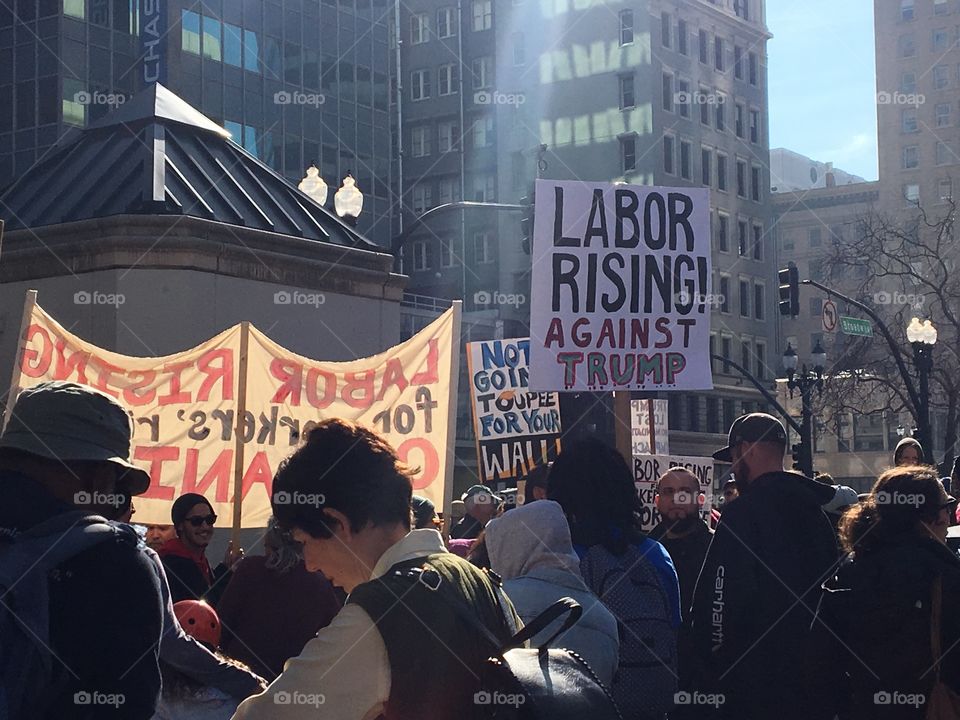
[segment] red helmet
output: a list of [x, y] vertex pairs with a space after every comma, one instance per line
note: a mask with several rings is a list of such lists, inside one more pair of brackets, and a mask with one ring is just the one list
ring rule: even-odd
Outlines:
[[218, 647], [221, 639], [221, 623], [215, 610], [204, 601], [192, 600], [183, 600], [173, 604], [174, 614], [186, 633], [197, 640], [214, 648]]

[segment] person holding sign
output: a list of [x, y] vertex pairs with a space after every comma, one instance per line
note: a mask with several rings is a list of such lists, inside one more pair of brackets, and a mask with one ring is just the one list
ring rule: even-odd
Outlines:
[[731, 463], [741, 496], [725, 507], [695, 588], [691, 614], [693, 642], [697, 656], [707, 662], [699, 691], [723, 694], [720, 717], [739, 720], [831, 720], [835, 717], [834, 691], [839, 672], [829, 646], [829, 630], [815, 618], [822, 582], [829, 576], [839, 556], [834, 530], [822, 507], [834, 496], [834, 488], [794, 472], [783, 471], [783, 462], [787, 441], [783, 425], [770, 414], [754, 413], [739, 417], [730, 428], [728, 445], [713, 455], [716, 460]]

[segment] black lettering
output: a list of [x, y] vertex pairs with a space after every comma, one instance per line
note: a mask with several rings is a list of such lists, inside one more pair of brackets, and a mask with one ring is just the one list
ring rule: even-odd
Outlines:
[[[571, 305], [570, 310], [575, 313], [580, 313], [579, 292], [577, 277], [580, 267], [580, 261], [578, 257], [570, 253], [553, 253], [552, 258], [552, 275], [553, 279], [552, 300], [552, 312], [561, 312], [560, 293], [562, 286], [568, 286], [571, 296]], [[565, 263], [569, 263], [567, 267], [563, 267]]]
[[[650, 249], [657, 250], [661, 249], [665, 246], [667, 234], [665, 230], [667, 213], [663, 196], [655, 192], [651, 192], [646, 197], [644, 203], [644, 231], [646, 244]], [[655, 237], [651, 223], [653, 212], [652, 205], [656, 205], [657, 221], [657, 234]]]
[[[635, 192], [625, 189], [616, 189], [615, 196], [616, 225], [615, 230], [615, 247], [634, 248], [638, 247], [640, 236], [640, 224], [636, 216], [639, 205], [639, 199]], [[633, 227], [630, 237], [625, 238], [623, 233], [624, 221], [629, 221]]]
[[689, 218], [693, 210], [693, 202], [690, 197], [682, 193], [669, 193], [668, 197], [669, 205], [669, 212], [670, 234], [669, 241], [671, 250], [675, 250], [677, 246], [677, 227], [682, 225], [685, 235], [685, 248], [687, 252], [693, 252], [695, 245], [695, 238]]
[[576, 238], [563, 237], [563, 188], [560, 186], [555, 186], [555, 208], [554, 231], [554, 246], [561, 247], [579, 247], [581, 242]]
[[590, 247], [592, 239], [597, 236], [600, 239], [604, 248], [609, 247], [605, 210], [602, 189], [594, 189], [593, 194], [591, 208], [587, 223], [587, 229], [583, 243], [583, 247]]
[[604, 292], [601, 298], [601, 306], [605, 312], [617, 312], [624, 304], [626, 300], [626, 289], [622, 279], [617, 271], [613, 269], [612, 264], [618, 264], [621, 271], [626, 266], [623, 256], [619, 253], [614, 252], [606, 255], [603, 260], [602, 265], [602, 270], [607, 279], [616, 286], [617, 290], [616, 299], [611, 299], [610, 293]]

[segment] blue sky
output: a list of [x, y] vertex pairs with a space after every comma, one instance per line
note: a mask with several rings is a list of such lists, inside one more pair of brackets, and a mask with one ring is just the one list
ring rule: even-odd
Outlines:
[[873, 2], [869, 0], [767, 0], [767, 24], [774, 37], [768, 44], [769, 68], [770, 148], [784, 147], [823, 162], [833, 162], [836, 167], [871, 180], [877, 179], [877, 139], [875, 93], [875, 50], [873, 30]]

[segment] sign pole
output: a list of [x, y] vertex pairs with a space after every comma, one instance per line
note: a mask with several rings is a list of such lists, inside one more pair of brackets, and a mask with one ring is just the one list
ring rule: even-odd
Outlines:
[[243, 429], [245, 425], [248, 353], [249, 331], [250, 321], [242, 321], [240, 331], [240, 349], [238, 379], [238, 389], [235, 421], [234, 480], [233, 511], [233, 522], [231, 536], [231, 543], [235, 552], [239, 547], [239, 538], [242, 516], [244, 451]]
[[456, 429], [458, 390], [460, 372], [460, 354], [462, 346], [461, 327], [462, 300], [454, 300], [451, 306], [453, 310], [453, 322], [451, 344], [451, 359], [448, 406], [447, 453], [446, 466], [444, 470], [444, 476], [443, 511], [444, 515], [443, 530], [444, 540], [448, 536], [451, 529], [451, 519], [453, 495], [453, 484], [454, 458], [456, 446]]
[[651, 454], [656, 454], [656, 434], [654, 418], [654, 399], [648, 399], [647, 402], [648, 420], [649, 424], [650, 446], [650, 450]]
[[614, 412], [616, 447], [627, 463], [629, 467], [633, 468], [631, 428], [631, 392], [627, 390], [614, 391]]
[[[3, 429], [8, 424], [17, 395], [17, 389], [19, 385], [22, 363], [30, 320], [36, 305], [37, 290], [31, 289], [26, 291], [21, 321], [10, 384], [8, 388], [7, 400], [3, 423]], [[0, 224], [0, 232], [2, 232], [2, 224]]]

